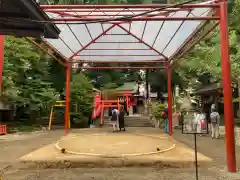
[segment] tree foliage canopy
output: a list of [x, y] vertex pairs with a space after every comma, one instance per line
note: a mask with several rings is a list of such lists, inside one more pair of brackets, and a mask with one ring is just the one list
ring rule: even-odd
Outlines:
[[19, 106], [29, 106], [30, 110], [35, 110], [39, 109], [50, 102], [55, 99], [56, 91], [53, 87], [53, 83], [51, 82], [50, 67], [50, 59], [45, 55], [30, 44], [23, 38], [15, 38], [7, 35], [5, 42], [5, 56], [4, 60], [3, 81], [3, 94], [8, 97], [9, 101]]
[[[183, 81], [188, 85], [194, 86], [196, 87], [202, 84], [221, 81], [221, 62], [220, 45], [219, 28], [217, 28], [203, 41], [199, 44], [195, 46], [195, 48], [184, 57], [180, 61], [180, 63], [178, 63], [176, 68], [180, 75]], [[232, 74], [233, 84], [235, 84], [239, 78], [240, 68], [240, 59], [239, 61], [240, 53], [240, 46], [239, 44], [240, 40], [239, 35], [240, 31], [240, 27], [238, 22], [240, 17], [240, 1], [236, 0], [228, 1], [228, 10], [229, 14], [228, 15], [229, 27], [230, 57]]]
[[[39, 110], [51, 104], [55, 101], [58, 94], [64, 90], [65, 86], [65, 71], [63, 67], [50, 57], [34, 47], [23, 38], [16, 38], [11, 36], [7, 36], [5, 42], [5, 53], [3, 77], [3, 95], [12, 103], [19, 107], [27, 107], [31, 111]], [[216, 30], [184, 57], [174, 68], [172, 72], [172, 85], [178, 84], [181, 87], [198, 87], [202, 85], [221, 80], [221, 61], [220, 52], [219, 29]], [[79, 103], [78, 110], [84, 116], [91, 110], [92, 96], [92, 87], [101, 88], [113, 88], [122, 85], [126, 82], [133, 81], [140, 82], [147, 79], [140, 70], [123, 70], [91, 70], [73, 74], [71, 85], [71, 100]], [[239, 60], [240, 54], [240, 26], [239, 22], [240, 16], [240, 1], [236, 0], [228, 0], [229, 22], [230, 56], [231, 59], [233, 83], [238, 82], [240, 71], [240, 64]], [[41, 4], [80, 4], [84, 3], [95, 4], [115, 4], [123, 3], [138, 4], [144, 2], [140, 0], [53, 0], [41, 0]], [[167, 76], [165, 70], [153, 70], [148, 72], [148, 80], [154, 91], [164, 92], [166, 89]], [[111, 64], [102, 66], [113, 66]]]

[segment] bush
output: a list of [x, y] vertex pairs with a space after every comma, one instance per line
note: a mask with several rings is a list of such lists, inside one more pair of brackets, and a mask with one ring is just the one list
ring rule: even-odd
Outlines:
[[81, 73], [77, 73], [79, 74], [75, 74], [72, 76], [71, 89], [71, 119], [74, 124], [80, 126], [84, 128], [87, 126], [88, 122], [89, 115], [90, 115], [92, 111], [93, 99], [93, 87], [90, 80], [83, 74]]
[[163, 119], [161, 115], [161, 114], [163, 111], [165, 107], [165, 105], [164, 104], [160, 104], [156, 103], [152, 105], [152, 113], [154, 117], [158, 120], [159, 120]]
[[71, 128], [88, 128], [88, 117], [85, 117], [87, 116], [80, 114], [82, 113], [70, 113], [70, 116]]

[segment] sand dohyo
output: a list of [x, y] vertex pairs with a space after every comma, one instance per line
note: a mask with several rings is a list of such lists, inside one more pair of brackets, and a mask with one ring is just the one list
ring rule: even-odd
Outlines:
[[[65, 137], [60, 138], [60, 140], [53, 144], [48, 145], [20, 158], [21, 163], [22, 162], [40, 165], [43, 167], [87, 167], [85, 166], [94, 167], [109, 167], [132, 166], [148, 166], [159, 165], [171, 167], [185, 167], [194, 166], [194, 151], [165, 134], [155, 130], [146, 128], [131, 128], [126, 132], [116, 133], [112, 133], [110, 129], [94, 129], [78, 130]], [[198, 157], [200, 165], [211, 163], [211, 159], [199, 153]], [[61, 153], [62, 148], [66, 149], [66, 153]]]

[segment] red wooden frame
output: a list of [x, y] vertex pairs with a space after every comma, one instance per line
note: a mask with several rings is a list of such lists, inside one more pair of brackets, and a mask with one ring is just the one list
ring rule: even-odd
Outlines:
[[2, 96], [2, 75], [3, 71], [4, 57], [4, 41], [5, 37], [4, 36], [0, 36], [0, 92]]
[[223, 90], [224, 98], [224, 119], [225, 123], [226, 141], [227, 166], [229, 172], [236, 172], [236, 166], [235, 147], [235, 140], [234, 121], [232, 99], [232, 88], [231, 83], [232, 85], [231, 74], [231, 66], [229, 56], [229, 40], [228, 35], [227, 14], [227, 3], [228, 2], [224, 1], [220, 3], [220, 33], [221, 49], [222, 77]]
[[[77, 52], [72, 55], [68, 60], [72, 60], [76, 56], [83, 50], [88, 48], [89, 45], [96, 42], [99, 38], [107, 33], [111, 29], [116, 26], [120, 27], [122, 29], [129, 35], [131, 35], [136, 38], [139, 42], [144, 44], [152, 50], [156, 52], [165, 58], [164, 66], [166, 66], [168, 77], [168, 100], [169, 122], [169, 134], [172, 135], [172, 105], [171, 82], [171, 67], [175, 61], [171, 61], [176, 57], [180, 57], [193, 48], [195, 44], [199, 42], [203, 38], [210, 32], [220, 23], [221, 50], [222, 60], [222, 73], [224, 96], [224, 114], [226, 134], [227, 163], [229, 172], [236, 172], [235, 142], [234, 133], [234, 125], [232, 107], [232, 97], [230, 69], [230, 65], [228, 47], [227, 13], [226, 9], [227, 9], [226, 1], [217, 1], [212, 4], [191, 4], [183, 5], [177, 8], [175, 12], [185, 9], [192, 10], [192, 8], [213, 8], [217, 12], [214, 16], [200, 17], [159, 17], [159, 14], [147, 15], [139, 18], [137, 17], [130, 18], [120, 22], [116, 22], [112, 21], [112, 25], [107, 29], [103, 31], [103, 33], [89, 43]], [[120, 25], [125, 22], [141, 21], [157, 21], [161, 20], [168, 21], [176, 21], [180, 20], [182, 21], [189, 20], [214, 20], [219, 21], [215, 24], [196, 41], [192, 43], [192, 45], [188, 46], [185, 51], [181, 51], [194, 37], [198, 33], [199, 29], [190, 37], [184, 43], [176, 52], [172, 57], [168, 58], [163, 55], [163, 52], [159, 52], [153, 48], [153, 45], [149, 45], [142, 41], [142, 38], [139, 38], [130, 32], [131, 25], [130, 23], [129, 30]], [[128, 11], [132, 13], [140, 11], [138, 8], [146, 8], [155, 9], [160, 7], [164, 7], [164, 5], [59, 5], [51, 6], [47, 5], [41, 7], [47, 12], [52, 12], [65, 13], [66, 9], [73, 11], [79, 12], [81, 8], [81, 12], [87, 12], [91, 13], [97, 10], [100, 12], [108, 11], [109, 12], [120, 11], [115, 8], [124, 8]], [[107, 15], [97, 16], [77, 16], [69, 18], [62, 18], [52, 20], [57, 23], [57, 22], [88, 21], [94, 21], [103, 20], [109, 18]], [[93, 69], [97, 68], [101, 69], [109, 69], [106, 67], [88, 67], [87, 69]], [[125, 68], [123, 67], [114, 67], [117, 68]], [[159, 31], [160, 33], [161, 29], [160, 27]]]
[[[106, 34], [111, 29], [116, 26], [121, 28], [129, 35], [131, 35], [147, 46], [152, 50], [164, 57], [163, 52], [159, 52], [153, 48], [153, 45], [146, 44], [141, 38], [138, 38], [130, 32], [131, 26], [131, 23], [128, 30], [120, 24], [136, 21], [182, 21], [186, 20], [190, 21], [203, 20], [209, 21], [212, 20], [216, 20], [220, 25], [221, 54], [222, 58], [222, 75], [224, 98], [224, 113], [226, 136], [227, 166], [229, 172], [236, 172], [235, 140], [234, 133], [234, 123], [232, 105], [231, 71], [229, 56], [229, 50], [227, 16], [227, 4], [226, 0], [217, 0], [211, 4], [187, 4], [176, 7], [172, 7], [158, 12], [158, 8], [166, 7], [166, 5], [145, 4], [143, 5], [73, 5], [44, 5], [40, 7], [46, 12], [53, 12], [63, 16], [63, 18], [53, 19], [53, 22], [58, 23], [70, 24], [74, 21], [85, 21], [83, 22], [108, 20], [113, 17], [116, 18], [125, 17], [132, 13], [135, 14], [142, 11], [146, 11], [146, 9], [157, 11], [154, 13], [150, 13], [141, 17], [131, 17], [123, 20], [117, 19], [110, 19], [112, 22], [102, 22], [112, 24], [109, 28], [105, 29], [98, 37], [94, 38], [85, 46], [81, 45], [81, 49], [73, 54], [69, 59], [65, 58], [66, 76], [66, 108], [65, 119], [66, 135], [68, 132], [68, 124], [70, 93], [70, 83], [71, 63], [75, 63], [72, 59], [79, 54], [83, 50], [87, 49], [91, 44], [96, 42], [100, 37]], [[198, 30], [189, 38], [184, 43], [176, 52], [173, 56], [169, 58], [165, 57], [165, 61], [162, 62], [166, 68], [168, 76], [168, 100], [169, 122], [169, 134], [172, 135], [172, 114], [171, 74], [171, 70], [174, 58], [183, 56], [188, 51], [198, 42], [217, 26], [214, 24], [206, 34], [199, 38], [195, 43], [190, 40], [196, 35]], [[176, 12], [184, 10], [190, 11], [194, 8], [212, 8], [217, 12], [213, 16], [201, 17], [165, 17], [171, 12]], [[4, 37], [0, 36], [0, 75], [2, 72], [3, 65], [4, 43]], [[88, 15], [75, 15], [70, 18], [64, 18], [64, 14], [66, 15], [70, 12], [87, 12]], [[119, 16], [121, 14], [109, 15], [103, 13], [105, 12], [115, 12], [119, 13], [124, 11], [130, 12], [128, 14]], [[44, 41], [45, 44], [51, 49], [60, 55], [62, 54], [56, 50], [51, 45]], [[104, 14], [100, 16], [93, 16], [94, 11], [101, 12]], [[193, 44], [186, 48], [184, 52], [181, 50], [190, 42]], [[2, 83], [2, 76], [0, 77], [0, 83]], [[116, 67], [120, 69], [124, 67]], [[98, 67], [94, 67], [93, 69]]]
[[135, 66], [137, 67], [131, 66], [110, 66], [112, 67], [105, 66], [93, 67], [89, 66], [91, 67], [86, 67], [76, 68], [77, 69], [95, 70], [97, 69], [101, 70], [105, 70], [120, 69], [136, 69], [134, 70], [139, 69], [137, 70], [142, 69], [164, 69], [164, 68], [157, 66], [149, 66], [151, 67], [145, 66]]

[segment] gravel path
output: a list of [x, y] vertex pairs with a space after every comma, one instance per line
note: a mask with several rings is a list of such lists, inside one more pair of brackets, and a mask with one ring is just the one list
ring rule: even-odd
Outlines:
[[1, 136], [0, 143], [0, 147], [1, 151], [0, 156], [0, 169], [4, 168], [10, 164], [14, 163], [15, 160], [28, 153], [37, 149], [53, 142], [56, 142], [64, 133], [61, 129], [61, 131], [56, 131], [48, 132], [42, 131], [44, 132], [24, 133], [12, 135]]
[[[226, 164], [226, 154], [225, 139], [224, 137], [220, 137], [220, 139], [212, 139], [210, 135], [205, 136], [201, 137], [199, 136], [197, 137], [197, 141], [198, 151], [203, 154], [207, 156], [212, 158], [216, 163], [217, 166], [224, 167]], [[181, 130], [175, 130], [173, 135], [176, 140], [184, 144], [185, 144], [191, 148], [194, 148], [194, 142], [193, 135], [189, 135], [183, 134], [182, 135]], [[240, 146], [237, 145], [235, 148], [236, 152], [237, 167], [240, 168]]]
[[[158, 170], [151, 168], [112, 168], [110, 169], [65, 169], [59, 170], [53, 169], [33, 171], [19, 171], [5, 174], [3, 177], [4, 180], [64, 180], [195, 180], [195, 173], [194, 169], [166, 169]], [[199, 175], [199, 180], [240, 180], [240, 174], [229, 174], [222, 170], [215, 168], [200, 170]]]

